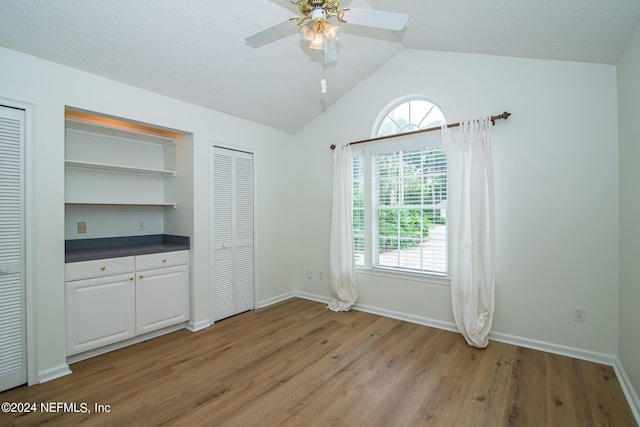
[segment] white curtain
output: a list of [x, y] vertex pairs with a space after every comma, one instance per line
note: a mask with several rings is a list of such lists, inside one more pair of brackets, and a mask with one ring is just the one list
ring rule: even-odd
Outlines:
[[451, 239], [450, 272], [453, 312], [456, 324], [469, 345], [480, 348], [486, 347], [489, 342], [488, 338], [492, 323], [495, 303], [494, 201], [491, 136], [492, 123], [489, 117], [483, 119], [463, 122], [457, 130], [450, 131], [443, 127], [445, 145], [449, 166], [448, 172], [449, 188], [447, 213]]
[[330, 278], [334, 299], [329, 303], [328, 308], [334, 311], [349, 311], [357, 299], [357, 293], [355, 275], [355, 261], [352, 228], [352, 204], [353, 168], [351, 147], [347, 144], [337, 144], [334, 153], [334, 167], [332, 208], [330, 242]]

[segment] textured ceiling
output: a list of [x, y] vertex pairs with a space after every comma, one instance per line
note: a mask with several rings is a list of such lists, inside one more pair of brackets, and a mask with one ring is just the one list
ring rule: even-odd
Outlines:
[[328, 66], [325, 73], [329, 88], [326, 96], [320, 92], [321, 64], [316, 52], [310, 51], [297, 33], [257, 48], [247, 46], [243, 38], [293, 17], [297, 9], [286, 0], [254, 0], [225, 2], [208, 0], [0, 0], [0, 45], [152, 91], [291, 132], [297, 131], [359, 82], [404, 48], [513, 56], [616, 64], [640, 19], [640, 0], [431, 0], [342, 0], [342, 6], [409, 13], [409, 20], [405, 31], [396, 32], [344, 25], [337, 62]]

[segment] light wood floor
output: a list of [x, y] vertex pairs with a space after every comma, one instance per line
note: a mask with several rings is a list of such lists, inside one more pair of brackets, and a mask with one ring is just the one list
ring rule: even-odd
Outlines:
[[[86, 403], [91, 413], [34, 413], [13, 417], [0, 413], [0, 425], [34, 425], [47, 422], [51, 425], [106, 425], [148, 426], [155, 425], [251, 426], [258, 425], [314, 426], [507, 426], [636, 426], [635, 422], [611, 367], [494, 342], [482, 351], [468, 347], [460, 335], [361, 312], [333, 313], [322, 304], [300, 299], [292, 299], [267, 308], [246, 313], [225, 320], [195, 334], [184, 330], [72, 365], [73, 375], [32, 387], [20, 387], [0, 394], [0, 402], [49, 402]], [[110, 413], [94, 413], [94, 403], [109, 405]]]

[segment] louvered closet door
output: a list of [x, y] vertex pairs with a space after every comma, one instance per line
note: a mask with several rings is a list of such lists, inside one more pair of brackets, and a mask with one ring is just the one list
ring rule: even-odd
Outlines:
[[213, 269], [214, 321], [222, 319], [254, 308], [254, 200], [253, 177], [253, 156], [249, 153], [214, 147], [211, 161], [212, 179], [211, 187], [213, 243], [214, 251]]
[[254, 220], [253, 165], [252, 154], [237, 152], [234, 159], [234, 184], [235, 194], [234, 217], [235, 279], [236, 313], [243, 312], [254, 308], [254, 229]]
[[27, 382], [26, 355], [26, 342], [24, 258], [24, 158], [24, 111], [0, 106], [0, 392]]

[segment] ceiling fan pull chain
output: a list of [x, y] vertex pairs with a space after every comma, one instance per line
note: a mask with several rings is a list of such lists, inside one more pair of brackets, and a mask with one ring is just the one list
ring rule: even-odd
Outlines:
[[326, 44], [325, 46], [326, 40], [327, 42], [326, 37], [323, 36], [323, 40], [322, 61], [322, 78], [320, 82], [321, 88], [321, 92], [326, 95], [327, 87], [327, 83], [325, 77], [325, 58]]

